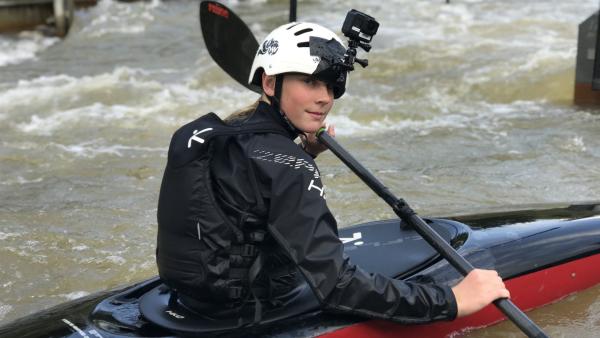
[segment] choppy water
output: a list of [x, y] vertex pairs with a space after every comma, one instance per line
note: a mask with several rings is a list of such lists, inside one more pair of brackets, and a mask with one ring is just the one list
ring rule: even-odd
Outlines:
[[[211, 110], [223, 115], [254, 100], [256, 96], [230, 80], [206, 54], [197, 19], [197, 1], [144, 2], [127, 4], [103, 0], [96, 7], [76, 12], [76, 23], [65, 41], [26, 32], [17, 36], [0, 36], [0, 286], [0, 323], [76, 297], [155, 274], [154, 253], [157, 196], [170, 135], [179, 125]], [[428, 1], [395, 0], [383, 3], [359, 1], [300, 1], [298, 18], [339, 28], [348, 9], [357, 8], [375, 16], [381, 24], [367, 69], [353, 73], [347, 95], [335, 105], [329, 121], [337, 126], [338, 140], [390, 187], [423, 214], [447, 214], [534, 203], [600, 200], [600, 115], [597, 110], [580, 109], [572, 105], [577, 25], [597, 9], [597, 1], [554, 0], [524, 1]], [[387, 207], [330, 154], [318, 159], [328, 190], [328, 201], [342, 226], [392, 216]], [[594, 288], [531, 314], [554, 337], [593, 337], [599, 330], [600, 288]], [[287, 18], [287, 1], [226, 1], [249, 25], [259, 39]], [[508, 323], [472, 333], [472, 337], [519, 337], [519, 331]]]

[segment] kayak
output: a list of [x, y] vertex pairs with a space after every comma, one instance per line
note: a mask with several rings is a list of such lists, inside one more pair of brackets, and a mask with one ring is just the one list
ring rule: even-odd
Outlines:
[[[208, 313], [196, 313], [178, 302], [176, 295], [165, 286], [157, 276], [145, 281], [77, 299], [14, 321], [0, 328], [0, 337], [170, 337], [177, 336], [214, 337], [254, 336], [269, 337], [390, 337], [404, 336], [445, 337], [467, 330], [488, 326], [504, 320], [502, 313], [491, 305], [472, 315], [452, 321], [418, 325], [403, 325], [386, 321], [322, 312], [308, 285], [300, 285], [283, 300], [282, 304], [267, 309], [259, 323], [248, 326], [236, 320], [216, 319]], [[600, 202], [562, 206], [548, 206], [509, 211], [441, 218], [425, 218], [426, 222], [447, 242], [476, 267], [497, 270], [505, 281], [514, 303], [525, 311], [557, 301], [569, 295], [600, 283], [600, 275], [594, 267], [600, 265]], [[351, 261], [368, 271], [406, 280], [429, 280], [453, 286], [463, 277], [412, 229], [397, 219], [366, 223], [340, 229], [340, 238]]]

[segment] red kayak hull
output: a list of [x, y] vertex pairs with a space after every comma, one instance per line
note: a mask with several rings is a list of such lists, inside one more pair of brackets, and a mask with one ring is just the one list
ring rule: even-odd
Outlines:
[[[511, 299], [522, 311], [528, 311], [555, 302], [575, 293], [594, 286], [600, 283], [600, 270], [594, 267], [600, 266], [600, 254], [589, 256], [504, 281], [511, 293]], [[507, 319], [495, 306], [491, 305], [472, 315], [448, 322], [437, 322], [432, 324], [418, 325], [403, 325], [381, 320], [372, 320], [351, 325], [319, 336], [329, 338], [357, 338], [426, 337], [432, 338], [453, 336], [478, 328], [489, 326]]]

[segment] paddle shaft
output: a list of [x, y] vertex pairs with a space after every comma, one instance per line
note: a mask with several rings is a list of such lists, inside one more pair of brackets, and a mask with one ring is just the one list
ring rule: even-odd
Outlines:
[[290, 0], [290, 5], [289, 18], [289, 22], [295, 22], [297, 19], [297, 0]]
[[[403, 199], [399, 199], [395, 196], [375, 177], [350, 154], [342, 147], [322, 128], [317, 134], [319, 140], [325, 145], [378, 195], [390, 205], [394, 211], [402, 220], [416, 231], [443, 257], [463, 275], [465, 276], [475, 268], [452, 247], [436, 232], [413, 211]], [[494, 301], [494, 304], [529, 337], [548, 337], [545, 333], [508, 299], [502, 298]]]

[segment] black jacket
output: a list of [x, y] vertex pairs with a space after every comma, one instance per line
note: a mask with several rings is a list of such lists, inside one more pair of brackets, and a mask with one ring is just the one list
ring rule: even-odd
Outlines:
[[[354, 265], [344, 255], [344, 246], [338, 238], [337, 224], [325, 201], [320, 171], [311, 157], [292, 141], [298, 136], [276, 111], [264, 103], [260, 103], [256, 111], [246, 122], [275, 122], [287, 130], [287, 135], [279, 133], [247, 134], [217, 138], [213, 139], [216, 155], [211, 159], [210, 171], [215, 199], [232, 223], [239, 224], [240, 220], [252, 219], [257, 227], [261, 227], [267, 231], [267, 238], [261, 246], [269, 254], [264, 269], [280, 270], [286, 266], [300, 271], [324, 309], [405, 323], [422, 323], [437, 320], [450, 320], [455, 318], [457, 310], [453, 294], [449, 287], [396, 280], [377, 274], [371, 274]], [[159, 220], [159, 243], [161, 225]]]

